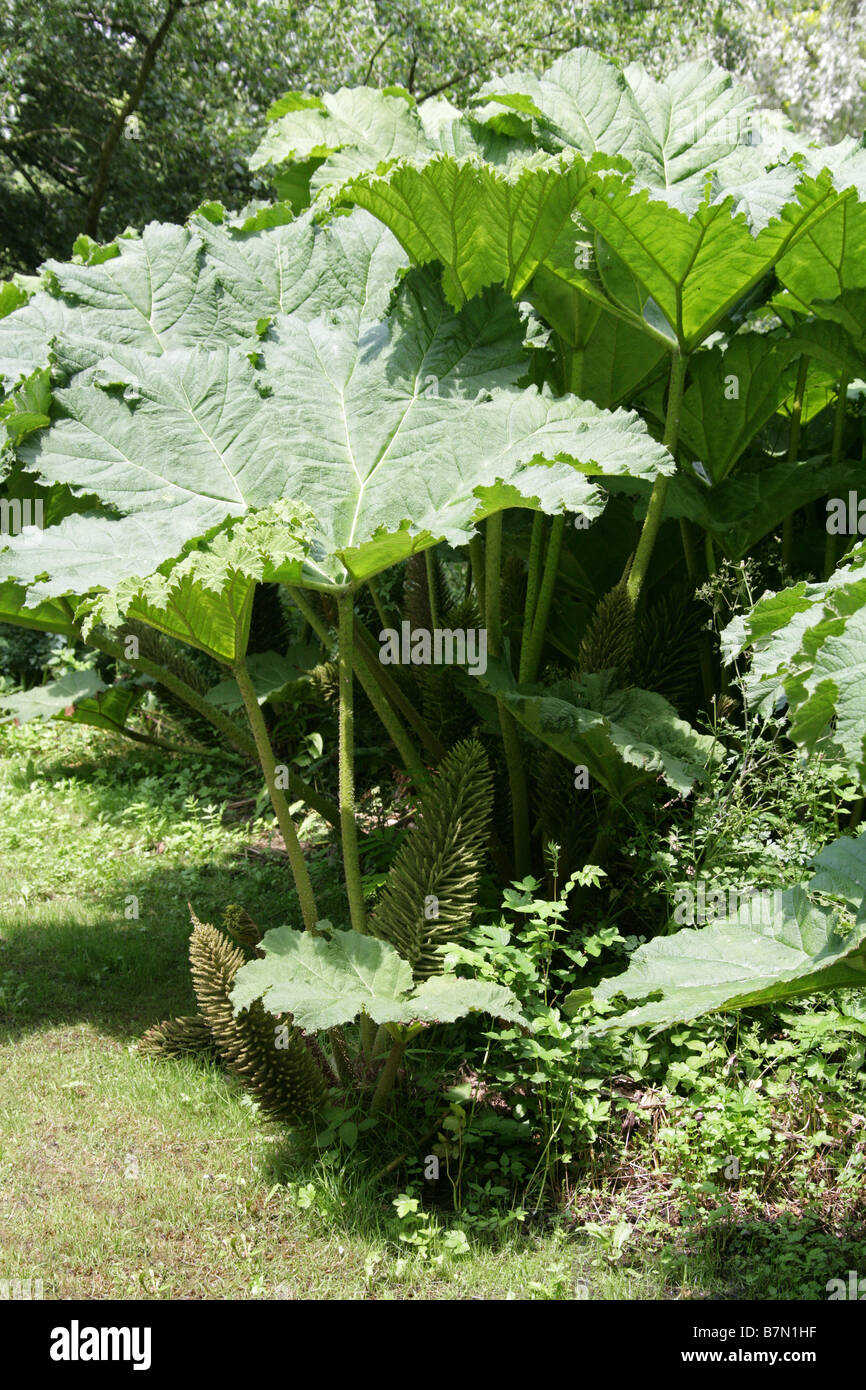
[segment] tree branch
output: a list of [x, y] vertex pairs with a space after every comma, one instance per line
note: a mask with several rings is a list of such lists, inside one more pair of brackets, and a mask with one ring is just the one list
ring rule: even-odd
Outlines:
[[171, 0], [159, 28], [147, 44], [133, 89], [112, 122], [102, 146], [84, 224], [85, 234], [97, 239], [99, 219], [106, 193], [111, 162], [128, 118], [138, 107], [158, 54], [177, 15], [184, 6], [184, 0]]

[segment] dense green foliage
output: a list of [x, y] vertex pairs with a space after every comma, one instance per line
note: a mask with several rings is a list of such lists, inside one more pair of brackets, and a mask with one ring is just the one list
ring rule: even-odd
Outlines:
[[[192, 962], [200, 1009], [222, 1056], [252, 1084], [267, 1111], [297, 1120], [324, 1112], [329, 1081], [349, 1114], [388, 1107], [409, 1047], [447, 1023], [477, 1049], [480, 1013], [496, 1021], [479, 1067], [513, 1090], [514, 1123], [527, 1114], [526, 1085], [534, 1081], [546, 1179], [556, 1134], [594, 1124], [591, 1105], [575, 1117], [575, 1063], [609, 1034], [862, 985], [866, 963], [864, 840], [840, 833], [848, 799], [866, 792], [862, 547], [836, 538], [856, 536], [863, 434], [866, 154], [853, 140], [820, 146], [707, 61], [687, 64], [660, 81], [639, 63], [621, 71], [586, 48], [562, 55], [541, 75], [508, 71], [468, 95], [464, 108], [395, 88], [290, 93], [275, 104], [252, 165], [278, 192], [235, 213], [209, 201], [185, 223], [156, 222], [104, 245], [81, 238], [73, 262], [48, 261], [38, 286], [8, 284], [0, 324], [5, 506], [41, 501], [46, 526], [19, 528], [0, 552], [0, 617], [89, 646], [117, 663], [115, 684], [88, 668], [2, 700], [16, 718], [69, 718], [144, 737], [133, 717], [154, 679], [244, 757], [257, 756], [292, 869], [296, 898], [248, 959], [213, 928], [195, 925]], [[702, 888], [747, 899], [687, 918], [670, 909], [684, 887], [672, 848], [697, 837], [708, 788], [729, 794], [756, 759], [780, 745], [831, 767], [833, 824], [796, 864], [753, 862], [755, 879], [717, 883], [709, 856]], [[359, 807], [356, 731], [377, 719], [419, 802], [418, 819], [370, 891]], [[272, 715], [332, 685], [336, 789], [279, 761]], [[334, 921], [322, 918], [297, 822], [303, 802], [339, 829], [346, 894]], [[254, 602], [278, 585], [291, 615], [291, 642], [248, 657]], [[627, 827], [655, 838], [650, 892], [620, 908]], [[150, 629], [225, 668], [211, 688], [161, 649], [148, 657], [137, 634]], [[483, 855], [524, 929], [477, 924]], [[483, 661], [441, 656], [442, 614], [455, 626], [461, 603], [466, 627], [484, 635]], [[283, 1056], [272, 1049], [272, 1015], [293, 1019]], [[855, 523], [834, 531], [835, 499], [846, 498]], [[164, 1026], [165, 1051], [185, 1045], [186, 1025]], [[452, 664], [435, 684], [412, 669]]]

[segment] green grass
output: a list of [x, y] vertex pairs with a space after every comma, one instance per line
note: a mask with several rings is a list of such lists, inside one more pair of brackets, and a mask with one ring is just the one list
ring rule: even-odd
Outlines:
[[[138, 749], [73, 726], [33, 725], [0, 729], [0, 822], [3, 838], [0, 926], [0, 1278], [42, 1279], [45, 1298], [263, 1299], [414, 1298], [663, 1299], [749, 1296], [771, 1298], [821, 1297], [825, 1279], [866, 1265], [866, 1244], [813, 1232], [799, 1221], [681, 1224], [684, 1204], [666, 1191], [639, 1191], [627, 1170], [614, 1188], [585, 1189], [569, 1211], [522, 1224], [503, 1215], [484, 1230], [428, 1200], [420, 1218], [399, 1221], [393, 1201], [409, 1181], [400, 1166], [385, 1180], [374, 1176], [405, 1147], [405, 1136], [388, 1132], [366, 1157], [314, 1153], [258, 1114], [244, 1091], [218, 1067], [193, 1060], [160, 1063], [137, 1054], [136, 1042], [154, 1021], [194, 1010], [187, 960], [190, 903], [200, 918], [217, 920], [227, 901], [241, 901], [263, 926], [298, 921], [297, 905], [283, 857], [249, 850], [269, 837], [270, 823], [248, 824], [221, 814], [226, 802], [257, 794], [256, 774]], [[325, 843], [311, 853], [320, 911], [338, 918], [342, 894], [338, 864]], [[634, 1227], [620, 1254], [583, 1223], [609, 1221], [615, 1206]], [[466, 1253], [450, 1253], [445, 1238], [456, 1225], [469, 1234]], [[399, 1239], [421, 1230], [417, 1246]]]
[[[255, 795], [254, 778], [190, 760], [167, 760], [75, 727], [35, 725], [0, 730], [0, 816], [4, 829], [0, 912], [0, 1158], [2, 1278], [42, 1278], [45, 1298], [438, 1298], [573, 1297], [575, 1280], [585, 1278], [597, 1296], [658, 1297], [664, 1288], [650, 1268], [639, 1272], [595, 1270], [591, 1256], [558, 1231], [524, 1238], [520, 1232], [453, 1258], [442, 1254], [437, 1238], [421, 1256], [399, 1241], [391, 1191], [372, 1187], [362, 1172], [292, 1153], [284, 1131], [259, 1119], [244, 1092], [218, 1068], [195, 1061], [157, 1062], [136, 1055], [136, 1040], [156, 1020], [194, 1009], [186, 953], [189, 930], [188, 901], [206, 919], [237, 898], [269, 925], [297, 915], [284, 859], [245, 856], [245, 847], [268, 830], [226, 825], [207, 808], [233, 796]], [[323, 909], [341, 893], [335, 868], [323, 851], [313, 871]]]

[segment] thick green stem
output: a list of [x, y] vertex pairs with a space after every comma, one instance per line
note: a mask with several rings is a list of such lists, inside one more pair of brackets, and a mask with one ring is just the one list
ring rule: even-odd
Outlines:
[[339, 722], [339, 802], [344, 871], [352, 929], [363, 934], [366, 930], [366, 921], [355, 815], [354, 754], [353, 650], [354, 634], [354, 595], [352, 589], [345, 589], [338, 598]]
[[[185, 754], [191, 754], [204, 757], [213, 757], [215, 752], [221, 751], [192, 742], [185, 745], [172, 742], [161, 738], [157, 735], [148, 735], [140, 733], [130, 728], [117, 725], [114, 729], [116, 733], [130, 740], [145, 746], [151, 746], [166, 752]], [[222, 749], [222, 756], [242, 764], [241, 758]]]
[[477, 533], [471, 539], [469, 543], [469, 552], [473, 581], [476, 592], [482, 626], [486, 623], [485, 563], [484, 552], [484, 545], [481, 535]]
[[[798, 460], [800, 449], [802, 418], [802, 410], [805, 393], [809, 362], [808, 356], [804, 354], [800, 359], [794, 397], [792, 407], [787, 457], [788, 463]], [[789, 569], [792, 555], [793, 529], [794, 512], [784, 519], [782, 538], [782, 555], [781, 560], [783, 568]]]
[[[848, 375], [843, 373], [838, 384], [831, 452], [831, 464], [835, 468], [841, 460], [843, 447], [847, 400]], [[825, 545], [824, 577], [828, 580], [835, 568], [837, 557], [837, 536], [828, 530]]]
[[485, 524], [485, 591], [486, 595], [485, 622], [488, 632], [488, 649], [493, 656], [498, 658], [501, 654], [502, 643], [501, 636], [501, 567], [503, 520], [503, 515], [501, 511], [489, 516]]
[[371, 668], [374, 658], [359, 644], [355, 651], [355, 672], [380, 721], [397, 749], [407, 771], [419, 786], [424, 786], [429, 776], [419, 751], [389, 703], [376, 679], [376, 673]]
[[444, 758], [446, 750], [414, 706], [409, 698], [380, 662], [378, 649], [372, 636], [356, 614], [355, 621], [355, 634], [356, 648], [364, 648], [365, 664], [389, 701], [403, 715], [410, 726], [418, 735], [425, 749], [433, 760], [440, 761]]
[[327, 625], [312, 603], [300, 588], [293, 586], [287, 586], [294, 602], [319, 639], [323, 646], [327, 649], [330, 645], [331, 638]]
[[[172, 672], [149, 659], [128, 657], [121, 645], [92, 632], [84, 641], [95, 648], [122, 661], [157, 681], [207, 721], [227, 738], [239, 752], [255, 762], [258, 756], [256, 745], [235, 722], [218, 707], [206, 699]], [[336, 803], [313, 788], [289, 768], [286, 768], [289, 791], [293, 799], [304, 801], [336, 829], [339, 823], [339, 811]]]
[[382, 1111], [393, 1088], [406, 1047], [406, 1043], [402, 1041], [394, 1041], [391, 1050], [379, 1076], [377, 1085], [370, 1105], [371, 1113], [377, 1113]]
[[[627, 581], [627, 592], [634, 606], [636, 605], [647, 576], [654, 547], [663, 518], [669, 475], [659, 475], [654, 484], [634, 559]], [[678, 350], [672, 353], [665, 427], [663, 443], [668, 452], [675, 457], [678, 439], [679, 422], [688, 358]]]
[[565, 514], [558, 514], [553, 519], [528, 647], [525, 635], [521, 655], [519, 678], [521, 684], [534, 682], [538, 675], [546, 630], [556, 581], [565, 528]]
[[438, 580], [435, 559], [435, 548], [428, 548], [425, 552], [425, 561], [431, 628], [435, 629], [439, 627]]
[[387, 608], [376, 578], [370, 577], [367, 583], [383, 628], [394, 626], [393, 616], [388, 613]]
[[[525, 770], [514, 718], [503, 703], [498, 701], [498, 713], [511, 795], [513, 827], [515, 870], [520, 878], [530, 871], [530, 834], [528, 800]], [[485, 577], [487, 600], [486, 621], [489, 653], [495, 660], [502, 657], [501, 596], [501, 562], [503, 519], [501, 511], [489, 517], [486, 526], [485, 557]]]
[[544, 534], [544, 513], [536, 512], [533, 517], [527, 572], [527, 583], [524, 610], [522, 633], [520, 666], [521, 672], [524, 664], [524, 653], [528, 652], [530, 636], [535, 613], [541, 576], [541, 568]]
[[237, 724], [217, 706], [211, 703], [172, 672], [147, 658], [127, 656], [124, 646], [92, 630], [82, 641], [107, 655], [125, 663], [156, 680], [204, 718], [222, 733], [238, 751], [252, 759], [257, 757], [256, 745]]
[[285, 794], [277, 783], [276, 762], [264, 719], [245, 661], [242, 657], [234, 665], [233, 672], [240, 691], [252, 730], [259, 758], [265, 777], [273, 809], [285, 843], [301, 907], [305, 928], [315, 934], [318, 914], [312, 883]]
[[[409, 724], [418, 734], [431, 757], [440, 761], [445, 755], [445, 750], [401, 689], [387, 673], [379, 660], [376, 645], [371, 635], [356, 614], [355, 619], [355, 640], [353, 646], [354, 671], [384, 724], [384, 703], [401, 711]], [[398, 727], [393, 720], [386, 727], [409, 770], [423, 780], [425, 773], [419, 756], [406, 736], [399, 740]], [[329, 645], [330, 636], [325, 623], [300, 589], [290, 588], [291, 596], [324, 645]], [[384, 700], [377, 701], [370, 688], [374, 682], [381, 690]]]
[[385, 1053], [390, 1036], [387, 1025], [383, 1024], [379, 1026], [375, 1035], [374, 1044], [371, 1053], [372, 1061]]

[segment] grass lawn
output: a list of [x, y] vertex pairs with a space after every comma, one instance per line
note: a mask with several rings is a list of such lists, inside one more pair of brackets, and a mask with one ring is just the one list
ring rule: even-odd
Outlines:
[[[444, 1244], [448, 1213], [430, 1215], [431, 1234], [411, 1246], [393, 1206], [402, 1180], [376, 1182], [362, 1164], [299, 1150], [281, 1127], [262, 1120], [243, 1090], [218, 1067], [197, 1061], [154, 1061], [136, 1053], [136, 1041], [158, 1019], [195, 1010], [186, 957], [190, 903], [205, 921], [236, 898], [273, 925], [294, 915], [285, 862], [248, 849], [267, 829], [224, 821], [224, 801], [257, 791], [233, 767], [153, 754], [74, 726], [38, 725], [0, 730], [0, 823], [2, 827], [0, 925], [0, 1278], [42, 1279], [45, 1298], [264, 1299], [297, 1298], [698, 1298], [736, 1295], [736, 1280], [713, 1241], [670, 1262], [659, 1256], [675, 1248], [677, 1231], [651, 1226], [631, 1240], [625, 1263], [573, 1221], [508, 1222], [471, 1236], [463, 1253]], [[323, 914], [341, 890], [325, 847], [313, 864]], [[776, 1296], [798, 1297], [796, 1260]], [[383, 1160], [400, 1149], [384, 1140]]]

